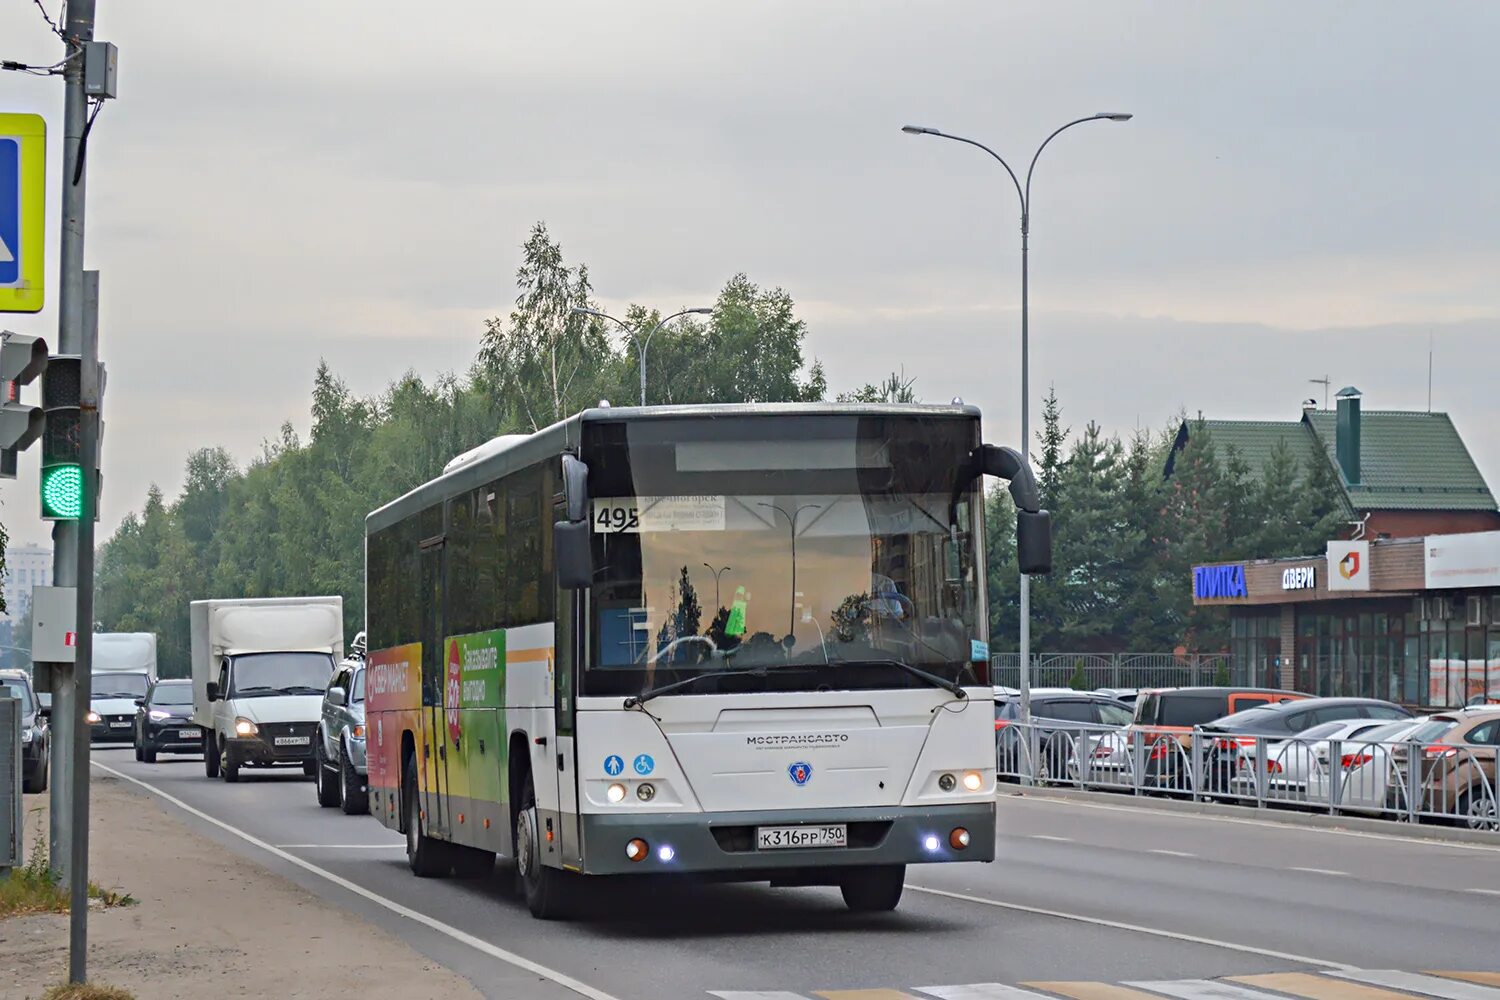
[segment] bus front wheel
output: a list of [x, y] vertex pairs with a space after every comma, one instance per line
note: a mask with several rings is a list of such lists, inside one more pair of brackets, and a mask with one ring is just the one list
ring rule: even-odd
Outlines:
[[410, 868], [414, 875], [422, 878], [441, 877], [448, 874], [451, 866], [447, 843], [423, 834], [415, 761], [409, 758], [404, 769], [403, 794], [405, 813], [406, 851]]
[[522, 804], [516, 818], [515, 845], [516, 868], [518, 885], [533, 916], [545, 920], [559, 919], [565, 916], [563, 900], [564, 890], [561, 884], [564, 876], [561, 870], [545, 866], [541, 859], [541, 844], [533, 782], [529, 773], [523, 787]]
[[902, 896], [905, 872], [905, 865], [891, 865], [856, 869], [845, 874], [840, 884], [841, 892], [847, 907], [854, 912], [881, 912], [894, 910]]

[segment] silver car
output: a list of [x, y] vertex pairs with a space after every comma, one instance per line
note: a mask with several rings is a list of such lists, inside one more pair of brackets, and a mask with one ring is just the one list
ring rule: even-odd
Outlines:
[[368, 813], [368, 797], [365, 720], [365, 667], [362, 644], [357, 636], [351, 655], [338, 665], [323, 697], [319, 727], [313, 749], [318, 804], [324, 807], [340, 806], [347, 815]]

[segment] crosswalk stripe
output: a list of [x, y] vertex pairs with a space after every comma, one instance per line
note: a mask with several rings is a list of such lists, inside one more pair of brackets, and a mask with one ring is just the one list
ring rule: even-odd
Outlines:
[[1451, 1000], [1500, 1000], [1500, 990], [1487, 986], [1455, 981], [1437, 977], [1392, 970], [1338, 970], [1328, 974], [1353, 980]]
[[1500, 972], [1488, 971], [1448, 971], [1428, 970], [1426, 974], [1432, 976], [1458, 980], [1484, 985], [1500, 986]]
[[1186, 1000], [1271, 1000], [1266, 993], [1225, 982], [1200, 979], [1187, 980], [1126, 982], [1125, 985]]
[[1159, 1000], [1159, 998], [1128, 987], [1099, 982], [1083, 981], [1058, 981], [1038, 982], [1032, 981], [1019, 984], [1075, 1000]]
[[725, 1000], [807, 1000], [803, 995], [780, 990], [766, 991], [727, 991], [709, 990], [709, 995]]
[[996, 983], [978, 983], [974, 984], [915, 987], [920, 992], [944, 1000], [1045, 1000], [1040, 995], [1017, 987]]
[[889, 988], [815, 991], [813, 995], [829, 1000], [918, 1000], [910, 994]]
[[1360, 983], [1303, 973], [1279, 973], [1230, 977], [1235, 982], [1315, 1000], [1415, 1000], [1410, 995]]

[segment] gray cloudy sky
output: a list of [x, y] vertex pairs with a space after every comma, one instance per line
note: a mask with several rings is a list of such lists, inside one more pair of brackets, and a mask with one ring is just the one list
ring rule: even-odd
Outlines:
[[[98, 36], [120, 45], [120, 98], [104, 109], [91, 140], [88, 264], [103, 271], [102, 343], [108, 366], [105, 529], [139, 506], [151, 481], [175, 493], [189, 450], [221, 443], [243, 462], [288, 418], [305, 432], [313, 369], [321, 355], [360, 392], [373, 393], [409, 367], [426, 376], [468, 364], [486, 316], [509, 310], [519, 246], [532, 222], [545, 220], [572, 260], [588, 263], [604, 304], [706, 304], [734, 271], [791, 292], [836, 390], [902, 367], [928, 400], [960, 395], [985, 407], [991, 441], [1017, 439], [1019, 261], [1017, 200], [999, 166], [971, 147], [898, 133], [906, 121], [933, 125], [988, 142], [1019, 168], [1053, 126], [1099, 109], [1134, 111], [1134, 122], [1081, 125], [1049, 147], [1034, 184], [1032, 258], [1033, 408], [1053, 382], [1072, 425], [1095, 419], [1112, 431], [1161, 425], [1180, 408], [1223, 417], [1293, 418], [1320, 375], [1365, 390], [1367, 408], [1426, 406], [1428, 340], [1436, 346], [1435, 407], [1451, 411], [1486, 474], [1500, 478], [1495, 330], [1500, 329], [1500, 130], [1494, 129], [1500, 7], [1490, 3], [960, 3], [412, 2], [308, 0], [229, 4], [100, 0]], [[0, 0], [0, 56], [43, 63], [60, 53], [31, 0]], [[53, 203], [61, 127], [61, 83], [4, 74], [0, 107], [48, 115]], [[18, 540], [37, 539], [34, 452], [19, 483], [0, 485], [1, 517]], [[55, 312], [0, 318], [8, 328], [55, 337]]]

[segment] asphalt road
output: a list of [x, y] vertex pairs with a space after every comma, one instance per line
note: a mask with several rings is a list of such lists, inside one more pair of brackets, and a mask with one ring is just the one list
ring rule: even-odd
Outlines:
[[[910, 868], [907, 893], [896, 913], [853, 917], [834, 890], [620, 881], [592, 891], [589, 917], [567, 924], [535, 922], [511, 890], [511, 870], [502, 863], [492, 878], [477, 882], [416, 879], [406, 870], [402, 838], [370, 819], [316, 807], [313, 786], [296, 771], [246, 772], [237, 786], [207, 780], [198, 759], [165, 757], [156, 765], [137, 764], [127, 749], [97, 751], [94, 760], [180, 801], [186, 821], [226, 846], [387, 928], [496, 998], [596, 997], [623, 1000], [701, 999], [715, 992], [732, 1000], [783, 1000], [820, 994], [844, 1000], [925, 996], [1018, 996], [998, 989], [917, 991], [925, 985], [1053, 983], [1042, 991], [1070, 995], [1059, 983], [1203, 980], [1268, 973], [1367, 970], [1500, 970], [1500, 847], [1445, 844], [1156, 811], [1122, 802], [1118, 807], [1003, 795], [997, 863]], [[1493, 1000], [1481, 985], [1445, 987], [1454, 1000]], [[1158, 989], [1169, 996], [1224, 996], [1218, 985]]]

